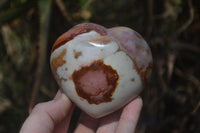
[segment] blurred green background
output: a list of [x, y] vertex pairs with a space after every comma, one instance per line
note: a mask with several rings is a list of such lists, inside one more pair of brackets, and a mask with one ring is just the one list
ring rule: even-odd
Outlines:
[[[84, 22], [92, 22], [100, 24], [106, 27], [123, 26], [131, 27], [141, 34], [148, 42], [152, 50], [154, 62], [152, 77], [146, 88], [144, 90], [141, 95], [144, 101], [144, 105], [138, 125], [136, 133], [200, 133], [200, 108], [199, 110], [200, 102], [200, 0], [103, 0], [0, 0], [0, 133], [14, 133], [18, 132], [23, 122], [27, 116], [29, 110], [34, 104], [52, 99], [57, 91], [58, 87], [52, 75], [49, 65], [49, 59], [51, 48], [57, 37], [76, 24]], [[75, 123], [76, 115], [81, 111], [77, 111], [71, 123]]]

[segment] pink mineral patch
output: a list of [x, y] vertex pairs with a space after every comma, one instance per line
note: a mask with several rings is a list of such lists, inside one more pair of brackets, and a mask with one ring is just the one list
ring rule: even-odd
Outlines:
[[79, 70], [74, 72], [72, 75], [73, 80], [75, 84], [75, 88], [78, 95], [83, 98], [87, 100], [89, 104], [99, 104], [104, 102], [108, 102], [112, 101], [112, 95], [117, 85], [117, 81], [119, 77], [116, 71], [110, 66], [105, 65], [102, 60], [97, 60], [99, 61], [96, 61], [89, 66], [83, 67]]
[[92, 71], [88, 71], [81, 77], [80, 81], [80, 85], [81, 85], [83, 90], [87, 93], [91, 95], [98, 95], [101, 91], [105, 91], [106, 88], [108, 88], [108, 85], [105, 73], [104, 74], [103, 70], [96, 70]]

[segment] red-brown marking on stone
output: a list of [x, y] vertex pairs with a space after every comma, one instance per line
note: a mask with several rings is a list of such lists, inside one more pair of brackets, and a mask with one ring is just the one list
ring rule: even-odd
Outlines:
[[149, 63], [145, 70], [146, 71], [141, 72], [142, 81], [145, 83], [147, 82], [147, 80], [149, 73], [152, 69], [153, 65], [150, 63]]
[[69, 79], [72, 80], [72, 76], [70, 76]]
[[[82, 67], [80, 70], [76, 71], [72, 74], [72, 78], [74, 82], [76, 91], [79, 96], [85, 99], [91, 104], [98, 104], [106, 102], [111, 102], [112, 100], [112, 94], [113, 94], [115, 90], [117, 85], [117, 81], [119, 78], [119, 77], [116, 71], [110, 66], [104, 64], [102, 60], [97, 60], [99, 61], [96, 61], [89, 66]], [[90, 79], [88, 79], [89, 83], [85, 82], [86, 79], [87, 81], [86, 77], [90, 77]], [[96, 84], [102, 87], [98, 88], [96, 85]], [[92, 79], [91, 76], [93, 73], [94, 77], [92, 75]], [[101, 79], [98, 78], [101, 77]], [[92, 87], [94, 88], [89, 88]]]
[[64, 50], [57, 56], [52, 59], [51, 64], [52, 71], [55, 77], [55, 78], [59, 85], [60, 85], [62, 79], [63, 80], [67, 80], [63, 78], [60, 79], [57, 73], [57, 71], [58, 67], [59, 67], [65, 64], [67, 62], [64, 60], [63, 59], [66, 53], [66, 49], [62, 49]]
[[58, 67], [59, 67], [66, 63], [65, 59], [64, 61], [63, 58], [64, 57], [66, 53], [66, 49], [62, 49], [64, 50], [60, 53], [61, 54], [57, 56], [52, 59], [51, 63], [52, 69], [56, 72]]
[[68, 80], [64, 78], [62, 78], [64, 77], [60, 78], [59, 77], [57, 74], [55, 77], [58, 84], [61, 85], [61, 82], [62, 80], [66, 82]]
[[136, 45], [135, 49], [136, 48], [139, 52], [146, 52], [147, 55], [148, 53], [149, 57], [151, 55], [151, 51], [146, 47], [148, 46], [142, 45]]
[[74, 27], [68, 31], [63, 34], [57, 39], [52, 48], [52, 52], [59, 47], [63, 45], [77, 36], [81, 34], [90, 32], [91, 31], [95, 31], [101, 35], [106, 35], [106, 29], [102, 26], [96, 24], [90, 23], [82, 23], [84, 24], [80, 24]]
[[67, 81], [67, 79], [63, 78], [61, 78], [60, 81], [62, 80]]
[[112, 41], [110, 37], [102, 36], [100, 37], [95, 38], [91, 41], [98, 44], [104, 44], [105, 45]]
[[136, 80], [133, 78], [130, 80], [133, 82]]
[[80, 58], [78, 57], [82, 55], [82, 52], [79, 51], [78, 53], [75, 49], [73, 52], [74, 52], [74, 57], [75, 59]]
[[144, 65], [140, 67], [139, 68], [137, 64], [133, 59], [133, 62], [135, 66], [135, 68], [140, 76], [143, 83], [145, 85], [147, 81], [147, 77], [150, 70], [152, 70], [152, 63], [149, 63], [145, 70], [142, 70], [146, 67]]

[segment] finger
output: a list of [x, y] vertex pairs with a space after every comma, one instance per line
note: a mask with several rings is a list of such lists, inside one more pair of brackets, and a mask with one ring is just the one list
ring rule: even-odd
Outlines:
[[[20, 133], [28, 133], [26, 132], [33, 133], [52, 133], [55, 125], [61, 121], [66, 117], [70, 110], [72, 106], [72, 104], [71, 102], [66, 95], [62, 93], [63, 94], [56, 94], [60, 96], [51, 101], [43, 103], [41, 103], [35, 106], [28, 118], [27, 118], [20, 131]], [[58, 93], [60, 93], [59, 91]]]
[[99, 129], [98, 127], [97, 132], [98, 133], [114, 133], [116, 129], [121, 113], [121, 110], [119, 110], [111, 114], [100, 119]]
[[60, 89], [59, 89], [57, 93], [54, 98], [55, 100], [59, 98], [60, 97], [62, 93]]
[[54, 133], [67, 133], [69, 126], [70, 121], [72, 116], [72, 114], [74, 110], [74, 104], [73, 106], [69, 112], [67, 116], [68, 117], [63, 118], [65, 119], [63, 120], [55, 126], [54, 131]]
[[140, 113], [143, 103], [141, 98], [139, 97], [138, 97], [135, 99], [127, 105], [124, 108], [119, 121], [116, 131], [116, 133], [133, 133], [135, 130], [138, 120]]
[[80, 117], [79, 122], [77, 126], [77, 128], [76, 128], [74, 133], [95, 133], [96, 130], [98, 125], [98, 119], [95, 119], [91, 117], [84, 113], [82, 113]]

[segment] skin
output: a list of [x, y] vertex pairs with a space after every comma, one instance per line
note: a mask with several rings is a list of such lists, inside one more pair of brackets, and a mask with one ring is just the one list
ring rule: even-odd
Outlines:
[[[58, 91], [58, 92], [53, 100], [44, 103], [40, 103], [34, 107], [34, 108], [31, 113], [25, 121], [22, 126], [20, 133], [66, 133], [69, 127], [69, 123], [73, 112], [74, 106], [67, 96], [65, 95], [60, 91]], [[79, 121], [75, 130], [74, 133], [108, 133], [133, 133], [135, 130], [138, 120], [143, 103], [141, 98], [137, 97], [122, 109], [102, 118], [96, 119], [93, 118], [84, 113], [81, 114]]]

